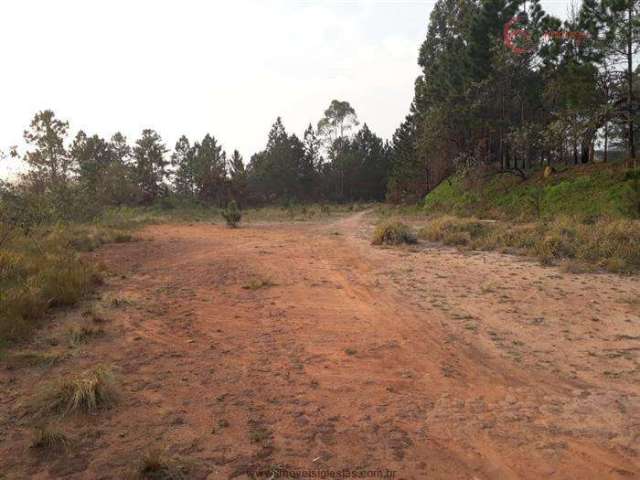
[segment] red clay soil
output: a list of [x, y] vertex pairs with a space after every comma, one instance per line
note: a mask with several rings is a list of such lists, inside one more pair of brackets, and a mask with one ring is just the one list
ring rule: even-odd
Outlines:
[[[57, 366], [0, 369], [0, 478], [120, 479], [130, 475], [146, 452], [157, 448], [190, 464], [190, 478], [277, 478], [276, 469], [313, 473], [355, 471], [359, 474], [380, 470], [394, 471], [396, 479], [640, 479], [640, 284], [638, 278], [601, 274], [570, 274], [512, 256], [490, 253], [469, 254], [431, 245], [397, 248], [372, 247], [368, 240], [371, 227], [362, 213], [331, 224], [252, 225], [233, 230], [217, 225], [158, 225], [145, 228], [139, 242], [107, 246], [96, 254], [112, 273], [98, 301], [107, 307], [106, 336], [91, 341]], [[29, 420], [22, 416], [21, 402], [45, 381], [101, 363], [113, 366], [120, 382], [120, 402], [114, 407], [90, 416], [68, 416], [61, 423], [71, 440], [67, 451], [53, 455], [34, 452]], [[40, 333], [40, 340], [60, 336], [64, 323], [74, 321], [75, 310]]]

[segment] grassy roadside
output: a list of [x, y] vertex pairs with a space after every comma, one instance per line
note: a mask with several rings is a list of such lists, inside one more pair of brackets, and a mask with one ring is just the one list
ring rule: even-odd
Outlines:
[[[203, 222], [224, 224], [223, 209], [199, 205], [199, 204], [166, 203], [154, 206], [133, 208], [127, 207], [108, 209], [101, 218], [100, 223], [107, 226], [118, 228], [129, 228], [150, 223], [194, 223]], [[370, 207], [369, 204], [293, 204], [282, 206], [272, 206], [242, 209], [242, 223], [296, 222], [315, 221], [321, 221], [363, 210]]]
[[403, 207], [382, 206], [378, 212], [380, 219], [389, 222], [397, 218], [418, 226], [418, 238], [464, 249], [493, 250], [536, 257], [544, 264], [560, 264], [574, 272], [601, 270], [618, 273], [640, 272], [640, 173], [619, 166], [601, 165], [590, 165], [545, 176], [540, 171], [524, 181], [512, 175], [495, 175], [483, 181], [459, 175], [443, 183], [426, 197], [423, 205]]
[[111, 228], [99, 225], [40, 226], [27, 234], [21, 232], [13, 236], [0, 248], [0, 344], [26, 339], [41, 322], [48, 310], [54, 307], [73, 305], [102, 282], [102, 273], [100, 268], [83, 258], [82, 253], [92, 251], [105, 243], [121, 243], [130, 241], [134, 238], [128, 230]]

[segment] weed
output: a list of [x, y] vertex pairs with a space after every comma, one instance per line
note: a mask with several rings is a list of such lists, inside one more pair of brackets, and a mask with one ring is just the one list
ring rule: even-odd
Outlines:
[[251, 419], [249, 422], [249, 437], [252, 443], [259, 443], [264, 445], [269, 443], [272, 438], [272, 433], [263, 423], [258, 420]]

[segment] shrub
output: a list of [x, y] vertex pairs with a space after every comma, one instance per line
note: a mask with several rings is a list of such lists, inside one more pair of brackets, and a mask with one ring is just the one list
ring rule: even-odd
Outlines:
[[406, 244], [413, 244], [417, 243], [417, 238], [407, 225], [399, 222], [389, 222], [391, 223], [386, 223], [379, 226], [375, 229], [373, 236], [372, 244], [377, 245], [396, 245], [405, 243]]
[[227, 208], [221, 213], [226, 222], [229, 227], [235, 228], [240, 223], [242, 215], [235, 201], [231, 201], [227, 206]]

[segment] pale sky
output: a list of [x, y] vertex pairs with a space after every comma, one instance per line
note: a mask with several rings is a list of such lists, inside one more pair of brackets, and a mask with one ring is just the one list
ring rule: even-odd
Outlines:
[[[172, 0], [7, 0], [0, 3], [0, 145], [2, 151], [15, 144], [22, 146], [22, 133], [37, 110], [52, 109], [60, 119], [69, 120], [71, 137], [79, 129], [109, 137], [119, 129], [133, 143], [143, 128], [157, 129], [170, 149], [182, 133], [194, 141], [211, 132], [229, 152], [238, 148], [247, 163], [252, 154], [264, 148], [268, 131], [277, 116], [281, 116], [288, 131], [300, 135], [311, 121], [314, 127], [333, 98], [350, 101], [362, 122], [366, 122], [381, 137], [389, 139], [406, 114], [413, 95], [413, 83], [419, 72], [417, 61], [418, 49], [426, 34], [429, 15], [435, 0], [374, 0], [330, 1], [294, 0]], [[565, 14], [569, 0], [542, 0], [543, 8], [557, 15]], [[20, 169], [15, 162], [3, 161], [0, 165], [0, 178], [10, 176]]]

